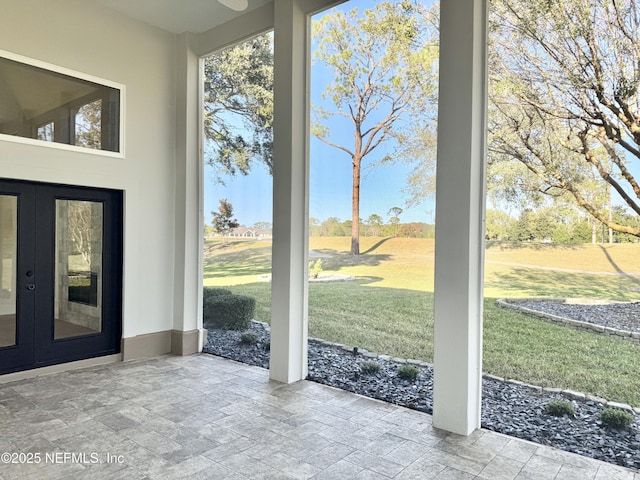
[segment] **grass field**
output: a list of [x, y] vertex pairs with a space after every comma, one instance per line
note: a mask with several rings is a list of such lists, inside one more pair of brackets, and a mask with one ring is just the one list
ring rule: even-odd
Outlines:
[[[640, 301], [640, 276], [626, 275], [640, 272], [640, 244], [564, 246], [491, 244], [487, 246], [485, 272], [484, 371], [534, 384], [572, 389], [640, 406], [640, 345], [548, 324], [495, 306], [495, 299], [502, 297], [581, 297], [625, 301]], [[329, 256], [323, 259], [323, 271], [356, 275], [355, 283], [309, 284], [309, 335], [402, 357], [432, 361], [434, 240], [398, 238], [362, 238], [362, 255], [353, 258], [348, 252], [350, 239], [343, 237], [310, 238], [310, 250]], [[206, 285], [231, 287], [233, 291], [254, 296], [258, 299], [257, 319], [270, 322], [270, 283], [257, 282], [258, 275], [269, 273], [271, 244], [267, 242], [234, 241], [224, 248], [216, 241], [206, 243], [204, 281]]]

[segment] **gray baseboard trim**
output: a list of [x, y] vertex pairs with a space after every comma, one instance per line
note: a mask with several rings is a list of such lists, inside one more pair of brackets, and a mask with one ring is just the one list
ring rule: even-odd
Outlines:
[[172, 352], [172, 331], [165, 331], [123, 338], [121, 343], [122, 359], [124, 361], [161, 356]]
[[207, 330], [197, 329], [189, 331], [185, 331], [171, 330], [171, 354], [182, 356], [194, 354], [202, 351], [203, 341], [203, 333]]
[[142, 335], [122, 339], [122, 357], [123, 361], [155, 357], [168, 354], [183, 356], [201, 352], [205, 337], [206, 330], [197, 329], [189, 331], [170, 330]]

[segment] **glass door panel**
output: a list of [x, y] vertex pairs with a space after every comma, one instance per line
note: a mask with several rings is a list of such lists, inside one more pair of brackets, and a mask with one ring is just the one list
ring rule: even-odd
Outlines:
[[0, 347], [16, 346], [16, 297], [17, 255], [17, 197], [12, 195], [0, 195]]
[[103, 202], [57, 199], [56, 204], [55, 271], [54, 318], [54, 340], [102, 333], [102, 307], [103, 221]]
[[120, 349], [122, 306], [122, 195], [120, 191], [0, 179], [0, 374], [117, 353]]

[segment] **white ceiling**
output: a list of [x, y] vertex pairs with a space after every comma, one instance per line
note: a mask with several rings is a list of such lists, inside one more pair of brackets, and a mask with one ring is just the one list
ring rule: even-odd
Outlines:
[[221, 4], [216, 0], [86, 0], [116, 11], [126, 16], [177, 34], [185, 32], [201, 33], [270, 2], [272, 0], [248, 0], [249, 6], [244, 12], [237, 12]]

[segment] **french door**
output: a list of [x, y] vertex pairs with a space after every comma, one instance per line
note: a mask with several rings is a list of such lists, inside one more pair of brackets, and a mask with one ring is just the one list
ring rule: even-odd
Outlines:
[[118, 191], [26, 182], [0, 179], [0, 374], [115, 353], [119, 353], [121, 330], [122, 240], [122, 194]]

